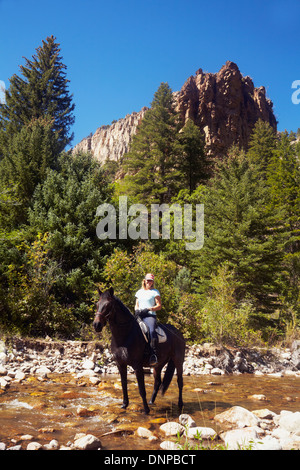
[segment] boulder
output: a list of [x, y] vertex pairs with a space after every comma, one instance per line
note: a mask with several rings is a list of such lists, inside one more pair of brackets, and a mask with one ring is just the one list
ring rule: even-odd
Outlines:
[[37, 442], [30, 442], [27, 446], [27, 450], [33, 451], [38, 450], [42, 450], [43, 445]]
[[216, 437], [217, 435], [216, 431], [214, 429], [207, 427], [203, 427], [195, 426], [197, 427], [192, 427], [188, 429], [185, 433], [188, 438], [193, 439], [197, 439], [198, 437], [201, 439], [212, 439]]
[[282, 450], [282, 447], [280, 443], [276, 438], [269, 436], [265, 436], [265, 437], [253, 440], [251, 447], [252, 450]]
[[235, 429], [224, 432], [220, 434], [221, 439], [223, 440], [228, 450], [236, 450], [241, 449], [245, 450], [250, 447], [254, 440], [258, 438], [257, 427], [253, 426], [241, 429]]
[[7, 356], [5, 352], [0, 352], [0, 364], [4, 365], [7, 361]]
[[91, 434], [87, 434], [75, 440], [74, 445], [76, 449], [81, 450], [96, 450], [101, 448], [101, 443], [99, 439], [93, 435]]
[[221, 413], [216, 415], [214, 418], [215, 421], [224, 427], [228, 429], [237, 428], [241, 428], [258, 425], [259, 420], [257, 416], [253, 413], [242, 407], [238, 406], [235, 406]]
[[278, 423], [280, 427], [291, 433], [294, 433], [300, 436], [300, 412], [294, 412], [282, 410], [280, 414], [279, 421]]
[[160, 443], [160, 448], [164, 450], [176, 450], [180, 449], [180, 446], [175, 443], [176, 442], [170, 441], [164, 441]]
[[82, 365], [82, 368], [88, 370], [93, 370], [95, 367], [95, 365], [94, 361], [93, 361], [89, 359], [88, 359], [84, 361]]
[[137, 436], [143, 438], [147, 439], [151, 438], [151, 440], [154, 436], [152, 432], [148, 429], [144, 427], [138, 427], [138, 428], [136, 432]]
[[195, 421], [194, 420], [190, 415], [186, 414], [181, 414], [179, 417], [179, 423], [183, 426], [187, 427], [188, 428], [195, 427], [196, 425]]
[[160, 426], [160, 430], [167, 436], [177, 436], [179, 432], [180, 435], [184, 433], [185, 429], [182, 425], [176, 422], [167, 422]]

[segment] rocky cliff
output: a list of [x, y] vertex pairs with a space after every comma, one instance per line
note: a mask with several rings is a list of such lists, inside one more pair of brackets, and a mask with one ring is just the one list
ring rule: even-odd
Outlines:
[[255, 88], [251, 78], [242, 76], [237, 65], [232, 62], [228, 61], [217, 74], [205, 73], [200, 69], [186, 81], [181, 90], [176, 93], [177, 107], [184, 121], [190, 118], [198, 125], [205, 135], [205, 140], [208, 152], [213, 155], [222, 156], [233, 144], [237, 144], [241, 147], [246, 148], [253, 128], [258, 119], [268, 122], [276, 131], [277, 123], [273, 111], [273, 104], [266, 96], [265, 87]]
[[[273, 111], [273, 104], [266, 96], [266, 92], [264, 87], [255, 88], [253, 82], [249, 76], [243, 77], [238, 67], [235, 63], [228, 61], [217, 74], [207, 73], [199, 69], [194, 76], [189, 77], [179, 92], [174, 92], [176, 107], [184, 123], [188, 119], [192, 119], [204, 133], [207, 150], [211, 156], [222, 157], [230, 147], [234, 144], [247, 148], [250, 136], [256, 121], [260, 119], [269, 123], [276, 131], [277, 123]], [[110, 125], [98, 128], [94, 134], [84, 139], [74, 147], [73, 151], [91, 151], [96, 159], [104, 163], [107, 159], [117, 161], [128, 151], [131, 139], [148, 108], [144, 107], [141, 111], [132, 113]]]
[[148, 108], [144, 107], [141, 111], [126, 115], [126, 117], [114, 122], [109, 126], [102, 126], [96, 130], [94, 134], [87, 137], [74, 147], [73, 152], [78, 152], [82, 151], [85, 152], [90, 151], [95, 158], [101, 162], [104, 162], [108, 160], [119, 161], [122, 156], [129, 150], [129, 145], [133, 135], [136, 133], [138, 126]]

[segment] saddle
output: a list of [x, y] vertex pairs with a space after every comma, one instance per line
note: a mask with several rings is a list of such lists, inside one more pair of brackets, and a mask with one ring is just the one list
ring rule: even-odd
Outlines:
[[[141, 318], [137, 316], [138, 323], [140, 327], [144, 337], [147, 343], [150, 344], [150, 336], [149, 329], [147, 325]], [[166, 334], [162, 328], [158, 325], [157, 326], [155, 329], [158, 339], [158, 343], [162, 343], [166, 342], [167, 338]]]

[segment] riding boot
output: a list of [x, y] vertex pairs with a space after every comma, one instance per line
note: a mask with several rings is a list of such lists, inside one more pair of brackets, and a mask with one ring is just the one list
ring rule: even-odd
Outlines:
[[150, 345], [151, 349], [151, 353], [150, 357], [149, 362], [150, 367], [156, 366], [158, 362], [157, 353], [157, 346], [158, 342], [157, 338], [152, 338], [151, 341]]

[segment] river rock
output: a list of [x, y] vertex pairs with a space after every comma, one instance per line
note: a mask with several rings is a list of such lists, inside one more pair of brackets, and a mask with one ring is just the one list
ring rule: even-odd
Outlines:
[[32, 435], [26, 434], [24, 436], [23, 434], [20, 438], [21, 441], [32, 441], [34, 437]]
[[188, 438], [193, 439], [197, 439], [199, 435], [200, 440], [201, 439], [212, 439], [217, 436], [217, 435], [216, 431], [211, 428], [207, 427], [203, 427], [195, 426], [197, 427], [192, 427], [188, 429], [185, 433]]
[[91, 369], [86, 369], [76, 374], [76, 378], [81, 379], [79, 378], [84, 378], [97, 377], [97, 376], [93, 370]]
[[26, 378], [26, 377], [25, 373], [19, 370], [17, 370], [15, 374], [15, 380], [19, 382], [20, 382]]
[[88, 359], [83, 362], [82, 367], [83, 369], [92, 370], [95, 368], [95, 364], [93, 360]]
[[90, 376], [92, 377], [89, 377], [89, 382], [93, 385], [97, 385], [101, 382], [100, 378], [94, 376]]
[[250, 443], [252, 451], [253, 450], [282, 450], [282, 446], [278, 440], [273, 437], [269, 436], [265, 436], [265, 437], [257, 439], [255, 439]]
[[93, 416], [95, 413], [93, 411], [86, 408], [80, 405], [79, 405], [76, 410], [76, 415], [80, 417], [86, 417]]
[[180, 446], [174, 442], [172, 441], [164, 441], [160, 443], [160, 448], [164, 450], [176, 450], [180, 449]]
[[253, 410], [252, 413], [260, 419], [266, 419], [270, 420], [274, 418], [276, 415], [277, 414], [273, 412], [268, 409], [259, 409], [257, 410]]
[[37, 442], [30, 442], [27, 446], [27, 450], [33, 451], [34, 450], [42, 450], [43, 445]]
[[4, 377], [0, 377], [0, 389], [4, 390], [8, 388], [9, 387], [9, 383]]
[[136, 432], [138, 437], [139, 437], [147, 439], [153, 439], [151, 438], [155, 437], [152, 432], [148, 429], [144, 427], [138, 427], [137, 431]]
[[51, 370], [47, 367], [43, 365], [43, 366], [38, 367], [35, 371], [35, 374], [42, 378], [47, 378], [48, 374], [51, 373]]
[[258, 435], [256, 426], [251, 426], [253, 427], [249, 427], [242, 429], [235, 429], [224, 432], [220, 434], [221, 439], [223, 440], [228, 450], [246, 449], [254, 440], [258, 438]]
[[284, 429], [291, 433], [294, 433], [300, 436], [300, 412], [294, 412], [283, 410], [280, 414], [278, 422], [279, 426]]
[[235, 406], [217, 415], [214, 418], [215, 421], [221, 425], [230, 429], [235, 428], [243, 428], [247, 426], [256, 426], [259, 421], [258, 417], [251, 412], [244, 408], [239, 406]]
[[215, 367], [216, 368], [211, 369], [211, 375], [225, 375], [225, 371]]
[[296, 435], [299, 433], [292, 433], [283, 428], [279, 427], [273, 429], [271, 436], [277, 439], [278, 439], [283, 450], [288, 450], [292, 449], [296, 450], [300, 450], [300, 435]]
[[14, 450], [12, 451], [18, 450], [22, 450], [22, 446], [20, 445], [14, 445], [16, 446], [9, 447], [5, 450]]
[[266, 401], [267, 399], [267, 397], [263, 394], [254, 394], [247, 397], [250, 399], [262, 401]]
[[57, 450], [59, 448], [59, 444], [57, 440], [54, 439], [50, 441], [49, 444], [46, 444], [42, 447], [46, 450]]
[[7, 356], [5, 352], [0, 352], [0, 364], [4, 365], [7, 361]]
[[74, 445], [76, 449], [81, 450], [96, 450], [101, 448], [101, 443], [99, 439], [93, 435], [92, 434], [88, 434], [84, 436], [76, 440], [75, 439]]
[[300, 340], [296, 340], [292, 343], [291, 352], [291, 361], [294, 366], [299, 370], [300, 370]]
[[195, 422], [191, 416], [187, 414], [181, 414], [179, 417], [179, 423], [187, 428], [196, 427], [196, 423]]
[[160, 426], [160, 430], [167, 436], [177, 436], [179, 432], [180, 435], [184, 433], [185, 429], [182, 425], [176, 422], [168, 422]]

